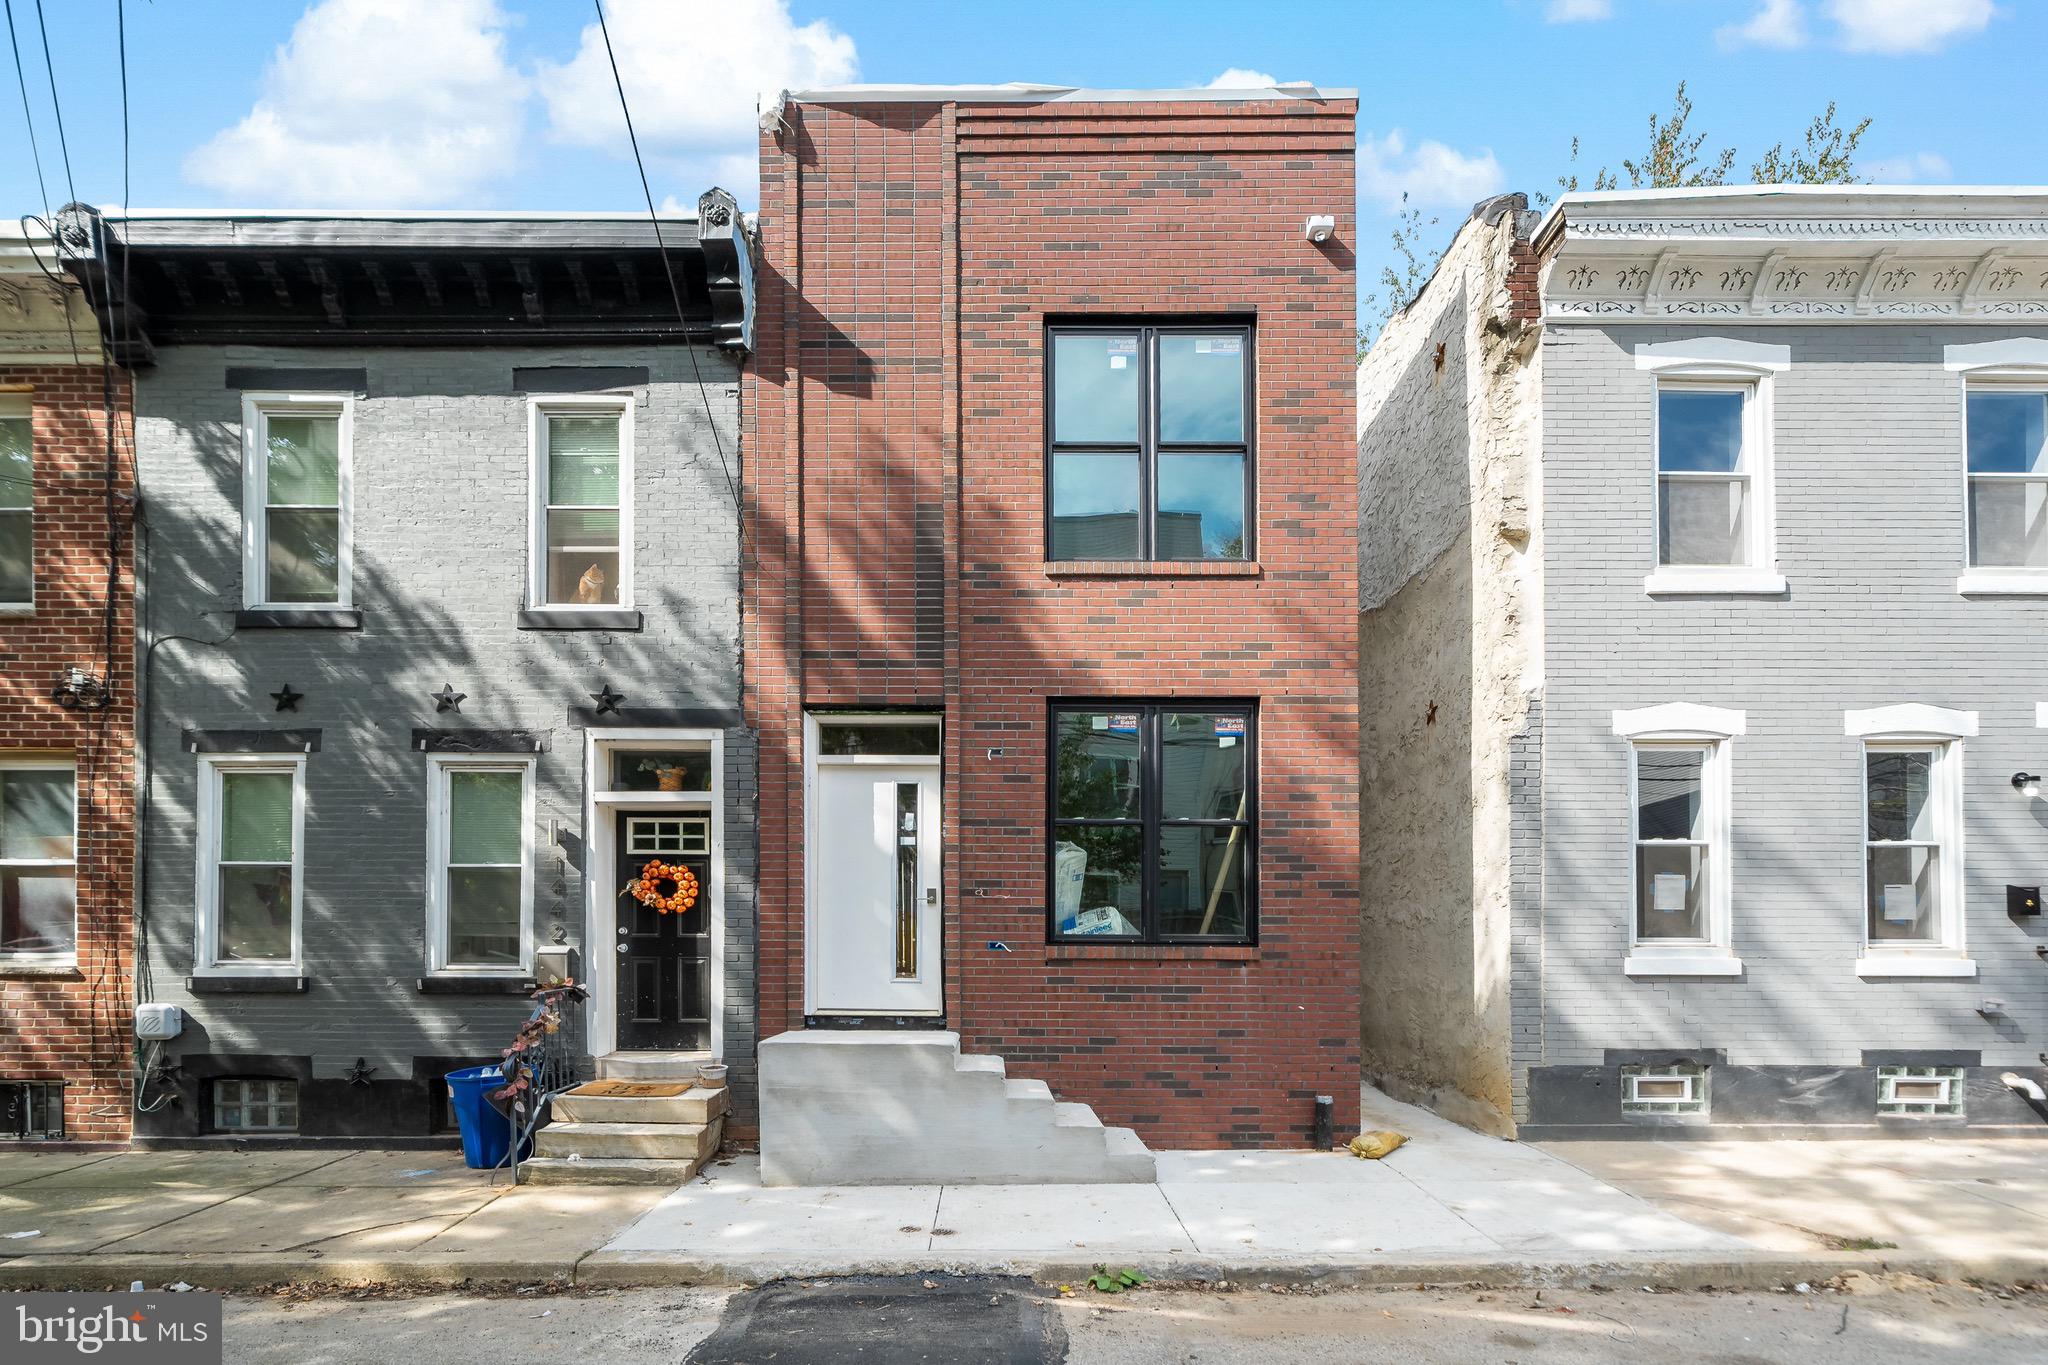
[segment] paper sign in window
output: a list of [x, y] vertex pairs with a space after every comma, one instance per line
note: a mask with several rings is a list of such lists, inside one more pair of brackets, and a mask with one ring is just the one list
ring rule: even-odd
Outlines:
[[1910, 924], [1918, 918], [1918, 906], [1915, 888], [1912, 884], [1885, 884], [1882, 889], [1882, 912], [1885, 922], [1897, 924]]
[[1656, 873], [1652, 879], [1652, 909], [1661, 913], [1683, 913], [1686, 909], [1688, 877], [1681, 873]]

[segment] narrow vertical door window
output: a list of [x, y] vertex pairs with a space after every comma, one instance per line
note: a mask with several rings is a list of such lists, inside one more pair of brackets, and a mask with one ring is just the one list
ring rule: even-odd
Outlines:
[[0, 606], [28, 606], [34, 600], [33, 553], [34, 493], [31, 414], [29, 400], [0, 394]]

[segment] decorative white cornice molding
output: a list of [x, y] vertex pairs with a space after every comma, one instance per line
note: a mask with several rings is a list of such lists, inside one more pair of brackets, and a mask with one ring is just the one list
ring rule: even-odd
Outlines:
[[1844, 712], [1844, 734], [1851, 737], [1876, 738], [1935, 738], [1946, 739], [1976, 737], [1979, 732], [1978, 712], [1971, 710], [1957, 710], [1920, 703], [1908, 703]]
[[1711, 214], [1712, 203], [1678, 201], [1669, 217], [1626, 211], [1602, 217], [1600, 205], [1574, 205], [1546, 244], [1549, 254], [1542, 277], [1543, 315], [1552, 320], [1814, 322], [1828, 320], [2011, 322], [2048, 317], [2048, 215], [1921, 217], [1902, 209], [1899, 217]]
[[1746, 733], [1746, 715], [1744, 711], [1686, 702], [1673, 702], [1630, 710], [1615, 710], [1612, 714], [1614, 734], [1627, 739], [1658, 738], [1732, 738]]

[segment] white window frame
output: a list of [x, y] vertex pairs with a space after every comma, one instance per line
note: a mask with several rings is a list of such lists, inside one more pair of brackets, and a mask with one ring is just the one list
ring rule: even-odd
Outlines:
[[[535, 832], [537, 760], [529, 754], [487, 755], [465, 754], [430, 754], [428, 758], [426, 933], [428, 975], [520, 979], [532, 975], [534, 960], [534, 915], [537, 841]], [[467, 771], [500, 772], [519, 771], [522, 781], [520, 958], [517, 967], [451, 963], [449, 945], [450, 922], [448, 896], [452, 775]]]
[[0, 952], [0, 969], [21, 968], [58, 970], [74, 967], [77, 961], [78, 933], [77, 901], [79, 888], [79, 800], [76, 758], [55, 754], [34, 755], [23, 754], [0, 757], [0, 771], [61, 771], [70, 773], [73, 791], [73, 857], [69, 860], [41, 859], [0, 859], [8, 867], [71, 867], [74, 886], [74, 908], [70, 950], [59, 952]]
[[[306, 762], [304, 754], [207, 754], [200, 756], [198, 817], [196, 831], [196, 920], [194, 944], [194, 976], [294, 976], [302, 973], [306, 790]], [[289, 771], [293, 777], [293, 844], [290, 960], [284, 961], [243, 962], [219, 960], [218, 906], [222, 776], [231, 771]]]
[[[1744, 967], [1732, 948], [1732, 740], [1746, 733], [1746, 712], [1694, 703], [1670, 703], [1612, 713], [1614, 733], [1626, 742], [1628, 877], [1626, 899], [1629, 951], [1623, 962], [1623, 973], [1631, 977], [1739, 977]], [[1699, 940], [1641, 939], [1637, 901], [1640, 870], [1638, 755], [1643, 748], [1697, 748], [1708, 753], [1702, 768], [1702, 816], [1707, 832], [1708, 935]]]
[[[1916, 977], [1976, 977], [1977, 966], [1967, 955], [1965, 943], [1966, 899], [1964, 828], [1964, 741], [1979, 733], [1978, 713], [1915, 703], [1844, 712], [1844, 735], [1861, 740], [1856, 753], [1857, 906], [1861, 951], [1854, 968], [1859, 978]], [[1868, 757], [1872, 752], [1925, 751], [1936, 755], [1931, 793], [1941, 867], [1938, 884], [1937, 933], [1933, 940], [1906, 943], [1872, 940], [1869, 933]]]
[[28, 598], [16, 601], [0, 601], [0, 612], [13, 613], [31, 612], [35, 609], [36, 579], [35, 567], [37, 459], [33, 417], [33, 398], [30, 393], [0, 393], [0, 418], [26, 420], [30, 423], [30, 457], [31, 485], [28, 506], [20, 509], [7, 509], [7, 515], [25, 515], [29, 523], [30, 565]]
[[[1773, 452], [1773, 378], [1790, 367], [1789, 347], [1724, 338], [1704, 337], [1675, 342], [1638, 345], [1635, 355], [1637, 370], [1651, 374], [1649, 464], [1652, 530], [1648, 549], [1651, 569], [1644, 581], [1645, 592], [1651, 596], [1701, 594], [1777, 596], [1788, 587], [1776, 564], [1775, 467]], [[1746, 562], [1738, 565], [1664, 565], [1659, 562], [1663, 473], [1659, 467], [1660, 397], [1664, 390], [1740, 391], [1744, 394], [1742, 462], [1748, 483], [1749, 548]]]
[[[1961, 474], [1961, 531], [1960, 562], [1963, 566], [1955, 587], [1960, 596], [2015, 596], [2048, 595], [2048, 567], [1977, 565], [1971, 558], [1972, 513], [1971, 492], [1976, 481], [2048, 482], [2048, 476], [2019, 474], [1973, 474], [1969, 468], [1968, 400], [1973, 393], [1988, 392], [2048, 394], [2048, 363], [2039, 364], [1978, 366], [1964, 370], [1958, 403], [1961, 440], [1958, 457]], [[1950, 347], [1951, 353], [1964, 348]]]
[[[530, 473], [528, 603], [530, 609], [554, 612], [616, 612], [634, 609], [634, 399], [629, 395], [552, 395], [528, 398], [529, 469]], [[615, 603], [583, 604], [547, 600], [547, 522], [549, 474], [548, 416], [556, 414], [587, 415], [614, 412], [619, 417], [619, 600]]]
[[[243, 548], [243, 596], [245, 609], [289, 611], [352, 607], [353, 432], [354, 394], [348, 393], [292, 392], [244, 392], [242, 407], [244, 517]], [[335, 601], [278, 603], [268, 600], [267, 427], [271, 416], [329, 415], [338, 413], [338, 557]]]

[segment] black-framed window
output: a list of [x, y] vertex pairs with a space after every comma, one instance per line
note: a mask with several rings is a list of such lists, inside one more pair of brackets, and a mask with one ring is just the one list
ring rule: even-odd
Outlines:
[[1049, 935], [1058, 940], [1149, 942], [1202, 941], [1249, 943], [1255, 935], [1256, 712], [1250, 704], [1202, 702], [1136, 703], [1114, 701], [1056, 703], [1050, 713]]
[[0, 1080], [0, 1141], [61, 1140], [65, 1138], [64, 1085], [60, 1082]]
[[1254, 465], [1252, 441], [1253, 331], [1249, 325], [1059, 325], [1048, 327], [1046, 344], [1047, 554], [1051, 560], [1250, 560], [1253, 556]]

